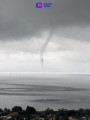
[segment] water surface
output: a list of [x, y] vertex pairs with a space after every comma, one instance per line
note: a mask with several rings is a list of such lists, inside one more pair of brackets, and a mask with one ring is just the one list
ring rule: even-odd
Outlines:
[[9, 74], [7, 75], [0, 75], [0, 106], [1, 108], [8, 107], [10, 108], [16, 105], [19, 105], [23, 107], [24, 109], [28, 105], [35, 107], [38, 110], [47, 109], [45, 108], [49, 107], [56, 110], [56, 109], [63, 108], [72, 109], [85, 108], [89, 108], [90, 104], [90, 75], [86, 75], [82, 74], [80, 75], [76, 74], [72, 75], [52, 74], [14, 74]]

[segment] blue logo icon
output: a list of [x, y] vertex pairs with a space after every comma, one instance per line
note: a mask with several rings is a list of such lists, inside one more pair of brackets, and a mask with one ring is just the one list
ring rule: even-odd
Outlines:
[[43, 3], [42, 2], [38, 2], [37, 4], [36, 2], [36, 8], [42, 8], [43, 7]]

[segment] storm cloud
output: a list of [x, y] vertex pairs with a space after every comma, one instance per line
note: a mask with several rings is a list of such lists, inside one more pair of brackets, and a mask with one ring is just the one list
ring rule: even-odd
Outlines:
[[[42, 32], [47, 30], [50, 31], [51, 29], [62, 28], [60, 29], [70, 27], [74, 26], [83, 27], [90, 26], [90, 14], [89, 16], [90, 10], [90, 0], [45, 0], [42, 2], [52, 2], [53, 4], [52, 8], [48, 8], [38, 9], [35, 8], [35, 3], [36, 5], [37, 0], [0, 0], [0, 40], [20, 40], [24, 38], [29, 38], [33, 36], [40, 36]], [[78, 32], [76, 35], [75, 33], [72, 37], [78, 36]], [[70, 33], [67, 29], [67, 37]], [[62, 29], [61, 31], [61, 35], [65, 36], [66, 35], [62, 33]]]
[[[45, 71], [43, 72], [56, 72], [69, 73], [90, 73], [90, 20], [90, 0], [43, 0], [42, 3], [49, 2], [54, 4], [51, 8], [47, 8], [37, 9], [35, 5], [40, 1], [36, 0], [0, 0], [0, 72], [42, 72], [40, 61], [40, 53], [41, 53], [43, 57], [42, 61], [44, 60]], [[49, 34], [53, 31], [54, 31], [51, 39], [48, 40]], [[44, 45], [45, 45], [45, 47], [42, 54], [41, 52]], [[47, 45], [47, 41], [49, 41], [48, 43]]]

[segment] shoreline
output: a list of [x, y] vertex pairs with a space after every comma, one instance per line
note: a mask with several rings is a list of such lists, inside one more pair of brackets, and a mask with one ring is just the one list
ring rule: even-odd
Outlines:
[[[73, 110], [63, 109], [65, 108], [59, 109], [57, 110], [59, 111], [55, 111], [52, 109], [48, 108], [45, 110], [41, 111], [37, 111], [34, 107], [28, 106], [27, 105], [26, 109], [21, 109], [23, 108], [19, 106], [15, 106], [10, 109], [6, 108], [4, 108], [3, 111], [0, 107], [0, 120], [89, 120], [90, 118], [90, 109], [83, 109], [81, 108], [77, 110], [71, 109]], [[83, 119], [84, 118], [86, 119]]]

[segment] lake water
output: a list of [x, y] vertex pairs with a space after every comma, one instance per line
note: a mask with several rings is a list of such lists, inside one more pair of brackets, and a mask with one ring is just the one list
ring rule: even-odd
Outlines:
[[27, 105], [35, 107], [38, 110], [43, 110], [49, 107], [55, 110], [59, 109], [60, 108], [74, 109], [83, 108], [89, 108], [90, 106], [90, 75], [78, 74], [69, 75], [61, 74], [4, 74], [6, 75], [2, 74], [4, 75], [0, 75], [0, 107], [2, 108], [6, 107], [10, 108], [16, 105], [22, 106], [25, 109]]

